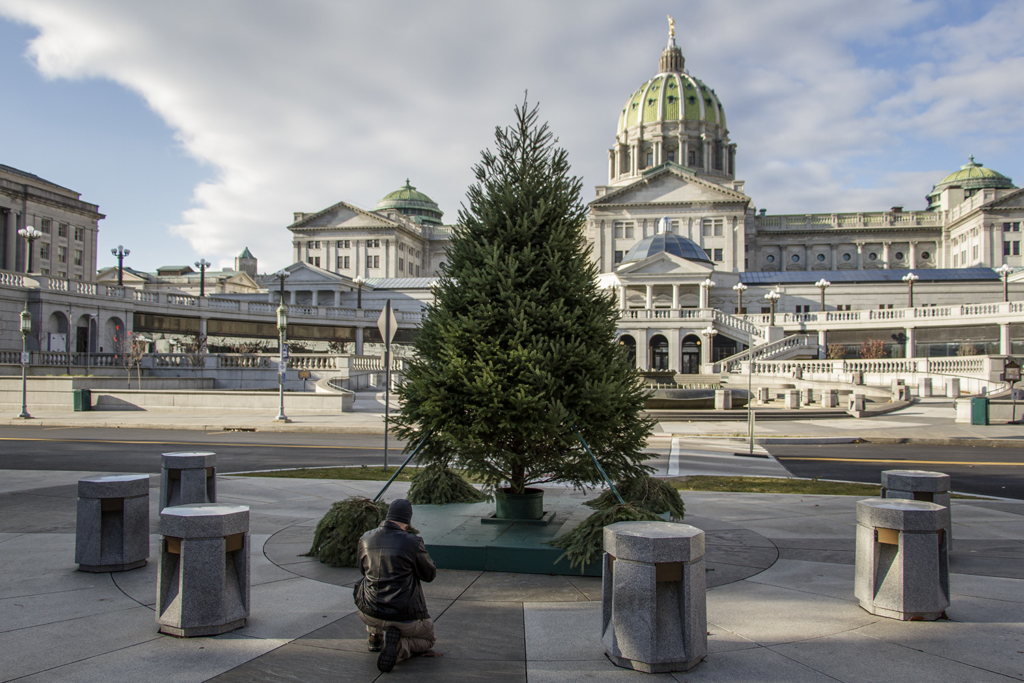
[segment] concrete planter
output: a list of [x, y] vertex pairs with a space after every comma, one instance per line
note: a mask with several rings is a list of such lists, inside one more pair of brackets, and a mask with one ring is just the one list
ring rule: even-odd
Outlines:
[[534, 488], [527, 488], [523, 494], [511, 494], [508, 489], [498, 489], [496, 496], [496, 518], [512, 520], [538, 520], [544, 516], [543, 505], [544, 489]]

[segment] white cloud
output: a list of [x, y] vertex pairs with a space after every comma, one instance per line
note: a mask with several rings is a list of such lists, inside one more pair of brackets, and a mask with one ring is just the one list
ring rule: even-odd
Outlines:
[[[1009, 1], [969, 24], [944, 27], [942, 3], [893, 0], [663, 2], [637, 6], [604, 0], [582, 3], [381, 2], [360, 4], [318, 0], [283, 3], [189, 0], [161, 4], [129, 0], [0, 0], [0, 13], [40, 29], [29, 54], [46, 78], [110, 79], [138, 93], [175, 132], [187, 153], [212, 169], [211, 179], [195, 187], [191, 206], [172, 230], [188, 239], [197, 252], [224, 264], [247, 244], [269, 270], [291, 259], [287, 226], [294, 210], [316, 211], [342, 199], [368, 206], [409, 178], [454, 220], [480, 149], [491, 144], [493, 126], [510, 122], [511, 110], [528, 88], [589, 187], [604, 182], [617, 113], [629, 93], [653, 74], [665, 35], [664, 13], [673, 12], [689, 70], [717, 90], [727, 109], [732, 139], [739, 144], [739, 170], [756, 202], [774, 211], [871, 210], [898, 204], [920, 205], [932, 181], [960, 163], [964, 135], [995, 148], [992, 124], [1003, 138], [1021, 139], [1023, 10]], [[893, 45], [905, 41], [897, 62], [863, 59], [873, 47]], [[935, 162], [927, 146], [955, 148], [958, 156]]]

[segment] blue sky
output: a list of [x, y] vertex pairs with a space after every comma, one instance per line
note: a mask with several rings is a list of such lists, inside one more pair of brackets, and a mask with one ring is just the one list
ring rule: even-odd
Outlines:
[[368, 208], [408, 177], [454, 220], [482, 148], [492, 144], [494, 125], [509, 123], [512, 107], [528, 89], [584, 179], [587, 201], [605, 176], [618, 111], [634, 89], [654, 74], [671, 12], [689, 72], [714, 88], [725, 105], [741, 177], [756, 206], [774, 213], [922, 208], [931, 185], [975, 154], [979, 161], [1023, 183], [1024, 101], [1024, 3], [926, 0], [737, 0], [629, 3], [611, 1], [490, 3], [455, 0], [340, 3], [330, 0], [297, 0], [287, 3], [181, 0], [173, 5], [122, 0], [0, 0], [0, 67], [4, 76], [0, 161], [76, 190], [107, 214], [100, 231], [100, 266], [113, 263], [109, 248], [121, 244], [131, 249], [130, 266], [143, 269], [206, 258], [223, 267], [247, 245], [267, 271], [286, 265], [291, 254], [287, 226], [294, 211], [316, 211], [342, 199]]

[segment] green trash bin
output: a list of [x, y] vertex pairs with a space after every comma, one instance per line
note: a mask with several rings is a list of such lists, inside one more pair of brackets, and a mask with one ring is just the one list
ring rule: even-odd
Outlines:
[[985, 397], [975, 397], [971, 399], [971, 425], [989, 425], [989, 399]]
[[74, 411], [78, 412], [87, 411], [91, 411], [91, 389], [79, 389], [77, 390], [73, 390], [73, 399]]

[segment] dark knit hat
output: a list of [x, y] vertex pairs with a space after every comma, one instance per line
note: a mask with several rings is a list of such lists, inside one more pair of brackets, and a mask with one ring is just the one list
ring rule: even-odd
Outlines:
[[390, 521], [406, 524], [411, 522], [413, 512], [412, 505], [405, 499], [400, 498], [390, 503], [386, 519]]

